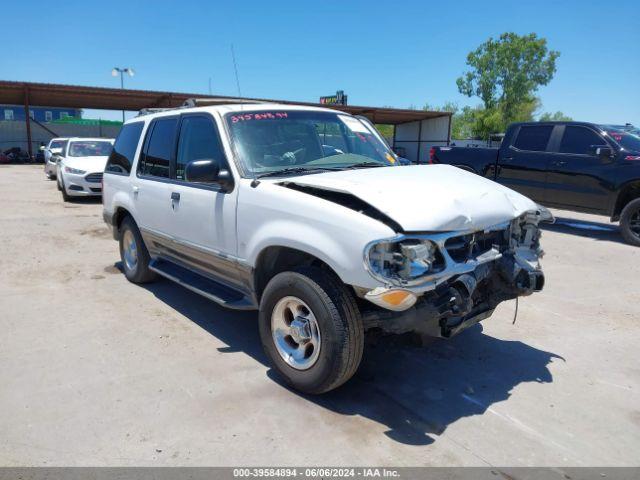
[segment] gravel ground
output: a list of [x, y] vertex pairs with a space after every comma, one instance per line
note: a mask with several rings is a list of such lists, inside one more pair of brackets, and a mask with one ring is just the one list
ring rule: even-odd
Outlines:
[[640, 447], [640, 249], [626, 245], [605, 217], [554, 211], [561, 221], [544, 232], [546, 287], [543, 292], [521, 300], [517, 322], [513, 326], [514, 302], [503, 303], [492, 318], [449, 341], [436, 341], [423, 349], [392, 339], [369, 348], [359, 374], [343, 388], [321, 397], [304, 397], [283, 387], [269, 368], [260, 347], [255, 313], [228, 311], [166, 280], [143, 287], [128, 283], [116, 267], [118, 248], [102, 220], [100, 201], [63, 202], [54, 182], [45, 179], [41, 166], [4, 166], [0, 166], [0, 328], [0, 466], [260, 465], [513, 466], [589, 466], [638, 465]]

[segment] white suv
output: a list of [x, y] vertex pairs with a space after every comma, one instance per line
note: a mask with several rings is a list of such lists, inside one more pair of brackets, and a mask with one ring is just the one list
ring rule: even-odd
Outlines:
[[113, 146], [114, 139], [102, 138], [69, 138], [62, 150], [56, 157], [56, 175], [58, 188], [61, 192], [64, 201], [68, 201], [73, 197], [101, 196], [102, 192], [102, 178], [106, 163]]
[[263, 347], [276, 370], [294, 387], [308, 393], [323, 393], [340, 385], [354, 374], [362, 357], [364, 333], [373, 330], [394, 333], [412, 332], [449, 337], [489, 316], [500, 302], [543, 289], [544, 277], [539, 265], [539, 221], [551, 218], [547, 211], [524, 196], [488, 180], [453, 167], [440, 165], [399, 166], [397, 158], [368, 121], [330, 109], [274, 104], [212, 104], [208, 106], [181, 108], [144, 114], [125, 123], [104, 171], [104, 218], [119, 241], [123, 270], [130, 282], [150, 282], [158, 273], [230, 309], [259, 309], [259, 328]]

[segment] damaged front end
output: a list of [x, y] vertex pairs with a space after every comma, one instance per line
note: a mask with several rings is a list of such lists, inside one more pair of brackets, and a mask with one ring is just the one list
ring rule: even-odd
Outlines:
[[382, 308], [365, 308], [362, 314], [366, 329], [378, 328], [389, 333], [404, 333], [412, 331], [425, 335], [449, 337], [490, 316], [500, 302], [542, 290], [545, 281], [539, 261], [543, 254], [539, 244], [540, 236], [539, 222], [552, 221], [551, 214], [542, 206], [510, 221], [480, 230], [465, 232], [442, 232], [415, 235], [407, 234], [369, 244], [365, 250], [365, 266], [372, 276], [385, 285], [369, 291], [357, 291], [361, 297]]

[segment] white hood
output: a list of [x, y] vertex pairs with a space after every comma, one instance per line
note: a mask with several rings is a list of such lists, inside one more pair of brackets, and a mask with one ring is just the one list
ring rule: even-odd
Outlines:
[[87, 157], [66, 157], [63, 161], [64, 165], [72, 168], [86, 171], [88, 173], [104, 172], [108, 156], [89, 156]]
[[285, 182], [352, 194], [381, 211], [394, 220], [407, 232], [480, 229], [513, 219], [527, 211], [536, 209], [536, 204], [525, 196], [487, 179], [455, 167], [444, 165], [417, 165], [411, 166], [361, 169], [322, 173], [287, 178]]

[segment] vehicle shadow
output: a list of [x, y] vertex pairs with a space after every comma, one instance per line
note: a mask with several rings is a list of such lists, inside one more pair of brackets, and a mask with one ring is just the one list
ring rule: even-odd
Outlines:
[[102, 198], [98, 196], [93, 196], [89, 197], [70, 197], [70, 198], [67, 202], [67, 203], [74, 204], [101, 204], [102, 202]]
[[[418, 347], [405, 336], [384, 337], [375, 344], [367, 345], [361, 367], [352, 380], [336, 390], [320, 396], [305, 395], [288, 388], [271, 368], [266, 374], [275, 382], [307, 401], [342, 415], [359, 415], [385, 426], [385, 435], [400, 443], [414, 445], [428, 445], [451, 424], [464, 417], [483, 414], [492, 404], [507, 400], [516, 386], [526, 382], [548, 383], [554, 380], [548, 367], [553, 359], [562, 357], [530, 346], [523, 342], [503, 340], [485, 334], [478, 324], [449, 341], [435, 339], [428, 347]], [[143, 286], [163, 302], [226, 344], [220, 352], [243, 352], [265, 365], [269, 365], [259, 339], [256, 313], [227, 310], [202, 297], [167, 280], [161, 280]]]
[[545, 223], [540, 225], [545, 230], [589, 238], [600, 241], [608, 241], [626, 244], [620, 233], [618, 225], [609, 223], [595, 222], [575, 219], [564, 217], [556, 217], [555, 223], [551, 224]]

